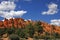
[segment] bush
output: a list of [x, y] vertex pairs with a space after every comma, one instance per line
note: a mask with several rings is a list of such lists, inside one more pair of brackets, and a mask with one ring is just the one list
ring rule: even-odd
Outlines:
[[56, 33], [55, 33], [52, 35], [56, 38], [60, 38], [60, 34]]
[[3, 28], [2, 30], [0, 27], [0, 35], [3, 36], [1, 35], [5, 34], [5, 29]]
[[20, 40], [19, 36], [14, 34], [13, 34], [9, 36], [9, 39], [12, 40]]
[[6, 30], [8, 34], [12, 34], [15, 33], [15, 28], [11, 27], [13, 28], [9, 28]]
[[25, 34], [23, 30], [24, 29], [17, 29], [15, 33], [20, 37], [23, 38], [25, 38]]
[[44, 31], [42, 26], [40, 25], [39, 21], [34, 25], [35, 29], [34, 27], [35, 31], [37, 31], [37, 32], [42, 34], [43, 32]]

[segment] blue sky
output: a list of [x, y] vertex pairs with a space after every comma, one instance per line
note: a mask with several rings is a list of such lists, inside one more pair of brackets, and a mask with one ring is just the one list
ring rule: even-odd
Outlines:
[[[9, 11], [13, 10], [13, 12], [7, 12], [12, 14], [12, 13], [16, 13], [16, 15], [14, 14], [14, 16], [12, 16], [12, 18], [15, 18], [15, 17], [20, 17], [25, 19], [31, 19], [31, 20], [41, 20], [48, 23], [51, 23], [54, 24], [55, 23], [56, 24], [57, 23], [57, 25], [60, 25], [60, 17], [59, 16], [60, 16], [60, 0], [14, 0], [12, 1], [12, 0], [0, 0], [0, 4], [1, 4], [1, 2], [3, 2], [3, 1], [10, 1], [10, 2], [13, 2], [15, 4], [15, 6], [11, 7], [15, 9], [9, 9]], [[8, 18], [11, 17], [11, 15], [7, 15], [7, 16], [5, 16], [5, 13], [4, 16], [3, 15], [1, 16], [1, 12], [0, 12], [0, 20], [3, 20], [6, 17], [7, 18], [8, 17]], [[20, 11], [20, 13], [21, 13], [20, 15], [18, 13], [19, 13], [18, 11]], [[3, 10], [4, 13], [6, 10]], [[21, 11], [23, 12], [21, 13]], [[1, 10], [1, 8], [0, 9]], [[24, 11], [26, 11], [24, 12]], [[5, 5], [5, 4], [4, 5]], [[12, 5], [13, 5], [13, 4]], [[1, 6], [1, 5], [0, 6]], [[11, 6], [11, 5], [10, 5]], [[51, 6], [51, 7], [50, 7]], [[15, 8], [14, 7], [15, 7]], [[7, 8], [8, 9], [8, 8]], [[17, 12], [17, 13], [16, 12]], [[52, 12], [52, 13], [51, 13]], [[7, 14], [7, 13], [6, 13]], [[23, 14], [22, 14], [23, 13]], [[18, 14], [18, 15], [17, 14]], [[22, 15], [21, 14], [22, 14]], [[9, 17], [8, 17], [9, 16]], [[59, 22], [59, 23], [58, 23]]]

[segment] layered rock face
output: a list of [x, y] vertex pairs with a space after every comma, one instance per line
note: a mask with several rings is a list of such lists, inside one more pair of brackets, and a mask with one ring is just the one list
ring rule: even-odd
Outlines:
[[43, 27], [44, 31], [50, 33], [54, 32], [60, 34], [60, 26], [52, 25], [49, 24], [45, 22], [41, 22], [41, 26]]
[[29, 20], [25, 21], [24, 19], [20, 18], [14, 18], [16, 19], [10, 18], [12, 19], [7, 20], [9, 19], [4, 19], [4, 21], [0, 21], [0, 28], [9, 28], [13, 27], [18, 28], [24, 27], [30, 23], [31, 22], [33, 22]]
[[[23, 28], [30, 24], [31, 22], [33, 25], [37, 22], [36, 21], [28, 20], [25, 21], [24, 19], [20, 18], [15, 18], [13, 19], [12, 17], [11, 19], [7, 20], [9, 19], [4, 19], [4, 21], [0, 21], [0, 28], [9, 28], [13, 27], [18, 28]], [[53, 32], [58, 33], [60, 34], [60, 27], [59, 26], [51, 25], [45, 22], [40, 21], [41, 24], [40, 24], [43, 28], [45, 32], [49, 32], [49, 33]]]

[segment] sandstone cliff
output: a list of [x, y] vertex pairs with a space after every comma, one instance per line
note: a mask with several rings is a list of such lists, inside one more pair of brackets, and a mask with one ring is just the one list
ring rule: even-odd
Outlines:
[[[25, 25], [29, 25], [27, 24], [32, 23], [33, 25], [37, 22], [36, 21], [28, 20], [25, 21], [24, 19], [20, 18], [15, 18], [13, 19], [12, 17], [11, 19], [7, 20], [9, 19], [4, 19], [4, 21], [0, 21], [0, 28], [10, 28], [14, 26], [16, 28], [22, 28], [27, 26]], [[53, 32], [58, 33], [60, 34], [60, 27], [59, 26], [51, 25], [45, 22], [40, 21], [41, 24], [40, 24], [43, 28], [45, 32], [49, 32], [49, 33]]]

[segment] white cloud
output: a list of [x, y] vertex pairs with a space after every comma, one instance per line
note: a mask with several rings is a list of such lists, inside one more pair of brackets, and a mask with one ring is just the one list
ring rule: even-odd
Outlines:
[[60, 19], [55, 19], [50, 21], [52, 22], [49, 24], [54, 25], [60, 26]]
[[9, 1], [2, 1], [0, 4], [0, 17], [7, 18], [8, 19], [18, 17], [20, 17], [24, 14], [28, 12], [23, 10], [18, 11], [14, 11], [16, 6], [17, 5], [13, 2]]
[[16, 6], [14, 3], [15, 2], [6, 1], [2, 1], [0, 4], [0, 11], [3, 11], [14, 10]]
[[15, 0], [7, 0], [10, 1], [17, 1]]
[[27, 19], [30, 21], [31, 21], [31, 19]]
[[54, 3], [52, 3], [48, 5], [48, 11], [46, 11], [42, 12], [43, 16], [45, 14], [49, 15], [56, 14], [58, 11], [58, 5]]
[[0, 0], [1, 1], [19, 1], [17, 0]]
[[11, 18], [18, 17], [19, 16], [20, 17], [24, 14], [28, 12], [26, 11], [20, 10], [22, 11], [14, 11], [6, 12], [0, 11], [0, 16], [4, 18], [10, 19]]
[[25, 0], [23, 1], [28, 1], [28, 2], [33, 0]]

